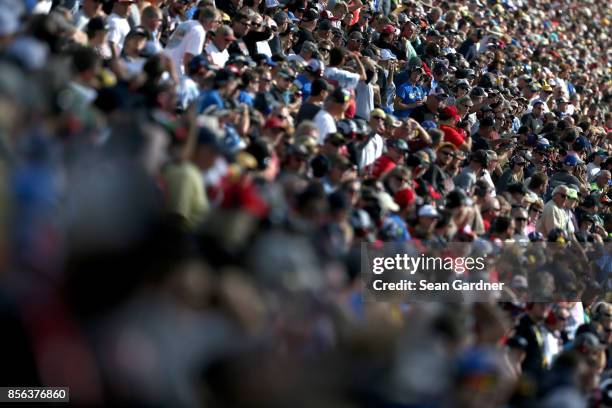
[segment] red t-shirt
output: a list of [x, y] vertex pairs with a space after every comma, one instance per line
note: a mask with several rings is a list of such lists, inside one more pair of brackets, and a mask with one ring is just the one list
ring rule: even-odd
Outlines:
[[374, 162], [373, 167], [372, 173], [373, 177], [378, 178], [390, 171], [396, 167], [396, 163], [387, 155], [383, 155]]

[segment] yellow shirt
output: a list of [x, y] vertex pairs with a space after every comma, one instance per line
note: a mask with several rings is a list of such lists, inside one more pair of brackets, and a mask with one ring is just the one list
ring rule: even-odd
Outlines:
[[167, 208], [170, 213], [181, 217], [189, 228], [197, 227], [209, 212], [209, 204], [202, 175], [198, 168], [189, 161], [169, 164], [163, 171], [163, 176], [167, 189]]

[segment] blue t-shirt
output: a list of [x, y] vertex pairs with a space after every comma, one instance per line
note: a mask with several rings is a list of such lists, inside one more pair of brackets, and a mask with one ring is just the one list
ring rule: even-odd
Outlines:
[[[410, 104], [414, 103], [419, 100], [424, 99], [426, 95], [425, 91], [420, 86], [416, 85], [406, 82], [398, 88], [396, 92], [397, 96], [401, 99], [403, 104]], [[412, 110], [413, 109], [408, 109], [404, 110], [394, 110], [394, 115], [399, 118], [405, 118], [409, 116]]]
[[299, 87], [302, 94], [302, 100], [305, 101], [311, 94], [311, 87], [312, 85], [307, 76], [303, 74], [301, 74], [296, 77], [296, 81]]
[[239, 94], [238, 99], [239, 103], [244, 103], [248, 105], [249, 107], [253, 107], [254, 101], [254, 97], [249, 93], [244, 90], [241, 90]]
[[207, 91], [203, 91], [200, 96], [199, 101], [199, 106], [198, 113], [202, 113], [207, 107], [214, 105], [221, 109], [225, 108], [225, 104], [218, 91], [216, 90], [209, 90]]

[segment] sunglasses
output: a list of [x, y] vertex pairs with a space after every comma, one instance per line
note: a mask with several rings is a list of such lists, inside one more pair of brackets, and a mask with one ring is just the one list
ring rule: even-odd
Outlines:
[[541, 210], [536, 209], [532, 209], [529, 211], [535, 212], [539, 214], [543, 213], [542, 212]]
[[454, 152], [446, 151], [441, 151], [440, 153], [441, 155], [454, 157], [456, 156]]
[[383, 121], [384, 119], [383, 117], [379, 116], [372, 116], [373, 119], [379, 120]]
[[251, 23], [250, 25], [253, 27], [258, 28], [262, 26], [262, 24], [260, 23]]
[[557, 193], [557, 195], [564, 199], [568, 199], [570, 197], [567, 194]]
[[526, 222], [527, 220], [527, 218], [522, 218], [523, 217], [519, 218], [515, 218], [516, 221], [522, 222]]
[[326, 48], [319, 48], [319, 51], [330, 52], [330, 49]]

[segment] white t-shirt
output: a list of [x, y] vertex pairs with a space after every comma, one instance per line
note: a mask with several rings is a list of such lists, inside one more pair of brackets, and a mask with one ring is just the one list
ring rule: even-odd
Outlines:
[[350, 90], [354, 90], [357, 86], [360, 80], [360, 75], [355, 73], [334, 67], [325, 68], [324, 77], [329, 80], [335, 82], [335, 85]]
[[229, 58], [229, 54], [227, 49], [220, 51], [211, 41], [205, 48], [207, 54], [212, 64], [220, 68], [224, 67]]
[[336, 124], [333, 116], [323, 109], [322, 109], [314, 116], [314, 121], [317, 126], [319, 133], [318, 143], [322, 145], [326, 138], [329, 133], [335, 133], [337, 130]]
[[118, 46], [119, 51], [121, 51], [123, 47], [125, 38], [130, 31], [130, 26], [127, 19], [120, 16], [115, 13], [111, 13], [107, 20], [108, 24], [108, 41]]
[[185, 52], [196, 56], [201, 54], [204, 45], [206, 33], [201, 24], [195, 20], [190, 20], [181, 23], [170, 37], [166, 47], [165, 52], [174, 63], [180, 75], [185, 75], [183, 60]]
[[359, 169], [365, 169], [372, 165], [378, 158], [382, 156], [384, 149], [384, 139], [378, 134], [373, 135], [370, 139], [361, 152], [359, 159]]

